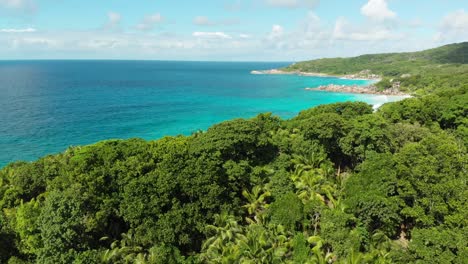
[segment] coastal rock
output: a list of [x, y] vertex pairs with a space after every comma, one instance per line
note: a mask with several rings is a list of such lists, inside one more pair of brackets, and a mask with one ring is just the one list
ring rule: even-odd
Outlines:
[[331, 75], [323, 73], [313, 72], [291, 71], [285, 71], [277, 69], [272, 69], [268, 70], [253, 70], [252, 69], [251, 74], [282, 74], [297, 75], [302, 76], [325, 77], [333, 77], [345, 79], [369, 80], [371, 80], [379, 81], [381, 78], [379, 75], [373, 74], [369, 70], [365, 70], [360, 72], [356, 74], [344, 75], [345, 76], [335, 75]]
[[387, 89], [380, 91], [374, 86], [373, 85], [365, 86], [351, 85], [349, 86], [345, 85], [341, 85], [331, 84], [329, 85], [323, 85], [316, 88], [314, 88], [306, 87], [305, 90], [315, 90], [335, 92], [349, 93], [364, 94], [369, 94], [390, 95], [401, 96], [408, 95], [404, 93], [395, 88]]

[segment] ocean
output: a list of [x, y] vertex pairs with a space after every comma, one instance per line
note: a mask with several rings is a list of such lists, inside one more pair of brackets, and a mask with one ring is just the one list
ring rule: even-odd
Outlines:
[[44, 155], [61, 152], [70, 146], [91, 144], [101, 140], [134, 138], [157, 139], [166, 135], [188, 135], [198, 130], [204, 130], [215, 123], [234, 118], [249, 118], [263, 112], [270, 112], [284, 118], [290, 118], [302, 110], [321, 104], [348, 101], [363, 101], [376, 105], [398, 99], [394, 97], [309, 91], [303, 88], [329, 84], [352, 84], [365, 85], [368, 81], [358, 80], [345, 80], [337, 78], [312, 77], [289, 75], [252, 75], [249, 71], [283, 67], [290, 63], [240, 62], [192, 62], [170, 61], [1, 61], [0, 66], [0, 168], [13, 161], [20, 160], [32, 161]]

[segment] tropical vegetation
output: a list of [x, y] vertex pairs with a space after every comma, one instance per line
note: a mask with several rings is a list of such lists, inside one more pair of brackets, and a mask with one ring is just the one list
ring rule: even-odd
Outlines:
[[466, 62], [444, 61], [441, 54], [441, 68], [458, 69], [464, 73], [453, 72], [452, 81], [446, 83], [435, 75], [433, 84], [426, 84], [430, 76], [414, 80], [414, 89], [426, 92], [402, 101], [386, 104], [375, 112], [370, 104], [359, 102], [348, 102], [323, 105], [302, 111], [294, 118], [285, 120], [267, 113], [252, 118], [226, 121], [188, 136], [165, 137], [154, 141], [136, 139], [103, 141], [89, 146], [72, 147], [60, 154], [46, 156], [34, 162], [14, 162], [0, 170], [0, 263], [427, 263], [466, 263], [468, 256], [468, 94]]

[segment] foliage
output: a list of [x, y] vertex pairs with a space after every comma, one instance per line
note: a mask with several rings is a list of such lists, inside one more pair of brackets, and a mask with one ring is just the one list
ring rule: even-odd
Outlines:
[[[384, 105], [375, 113], [370, 105], [357, 101], [324, 105], [303, 111], [295, 118], [283, 120], [270, 114], [261, 114], [253, 118], [227, 121], [189, 136], [167, 137], [153, 141], [137, 139], [103, 141], [89, 146], [73, 147], [60, 154], [44, 157], [34, 162], [17, 162], [0, 169], [0, 263], [464, 263], [468, 257], [468, 164], [468, 92], [466, 63], [458, 55], [466, 51], [466, 43], [420, 53], [371, 55], [350, 59], [330, 59], [294, 65], [290, 69], [313, 69], [318, 65], [328, 73], [346, 73], [367, 68], [402, 80], [408, 89], [421, 91], [420, 96]], [[434, 63], [439, 64], [438, 73], [433, 69]], [[401, 73], [411, 73], [410, 77], [401, 77]]]
[[392, 83], [400, 82], [400, 90], [412, 92], [419, 94], [427, 94], [453, 87], [461, 87], [468, 84], [468, 42], [446, 45], [438, 48], [416, 52], [396, 53], [362, 55], [357, 57], [349, 58], [329, 58], [295, 63], [282, 70], [289, 71], [295, 71], [321, 73], [336, 75], [358, 74], [362, 71], [369, 71], [374, 74], [380, 75], [383, 79], [375, 85], [381, 90], [392, 87]]

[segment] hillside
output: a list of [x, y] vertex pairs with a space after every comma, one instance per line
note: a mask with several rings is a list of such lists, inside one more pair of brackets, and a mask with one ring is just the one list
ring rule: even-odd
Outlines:
[[468, 83], [468, 42], [452, 44], [432, 49], [416, 52], [365, 55], [349, 58], [330, 58], [299, 62], [289, 66], [282, 70], [291, 71], [311, 72], [338, 75], [358, 74], [362, 71], [370, 70], [374, 74], [382, 76], [383, 80], [381, 84], [382, 88], [390, 88], [389, 80], [397, 81], [401, 82], [401, 89], [404, 91], [414, 92], [419, 89], [419, 93], [426, 92], [433, 92], [436, 88], [433, 86], [446, 87], [451, 87]]
[[[291, 70], [309, 70], [343, 74], [368, 69], [390, 76], [408, 72], [421, 77], [412, 79], [411, 87], [427, 94], [384, 105], [375, 113], [370, 105], [360, 102], [348, 102], [323, 105], [303, 111], [293, 119], [285, 120], [267, 113], [252, 118], [226, 121], [188, 136], [167, 137], [152, 141], [138, 139], [102, 141], [92, 145], [72, 147], [60, 154], [47, 156], [33, 162], [14, 162], [0, 170], [0, 263], [140, 263], [450, 263], [463, 264], [468, 258], [468, 90], [465, 64], [439, 64], [444, 61], [460, 61], [457, 51], [467, 49], [464, 43], [413, 54], [416, 59], [408, 60], [407, 55], [397, 54], [370, 55], [347, 59], [327, 59], [295, 64]], [[442, 75], [431, 74], [437, 66]]]

